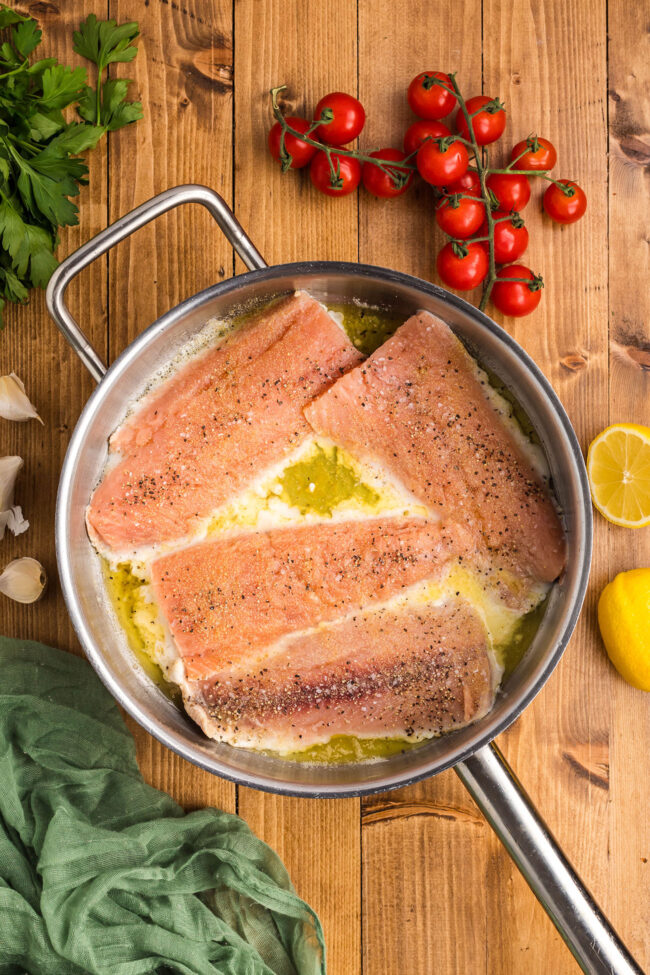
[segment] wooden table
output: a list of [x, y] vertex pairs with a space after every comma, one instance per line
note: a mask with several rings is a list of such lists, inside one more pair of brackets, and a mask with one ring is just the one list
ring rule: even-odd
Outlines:
[[[401, 200], [382, 203], [365, 194], [332, 201], [316, 194], [305, 175], [282, 177], [265, 153], [270, 85], [288, 83], [287, 108], [308, 115], [321, 95], [336, 88], [359, 94], [368, 112], [365, 145], [398, 144], [409, 117], [404, 95], [408, 80], [421, 69], [456, 70], [463, 90], [501, 95], [509, 108], [509, 143], [537, 130], [558, 146], [560, 176], [579, 178], [590, 198], [586, 218], [567, 230], [541, 220], [537, 197], [524, 213], [532, 235], [528, 261], [546, 278], [543, 302], [533, 318], [504, 325], [538, 362], [562, 398], [584, 446], [610, 421], [650, 422], [647, 165], [650, 159], [648, 4], [619, 0], [461, 0], [428, 4], [399, 0], [143, 0], [45, 0], [18, 5], [41, 20], [49, 50], [73, 63], [71, 32], [88, 13], [141, 22], [140, 54], [134, 64], [119, 66], [144, 103], [144, 120], [112, 137], [90, 156], [90, 185], [81, 192], [80, 226], [62, 235], [61, 257], [128, 210], [167, 187], [190, 181], [208, 184], [225, 196], [269, 263], [311, 258], [357, 260], [400, 269], [433, 280], [437, 237], [429, 189], [421, 186]], [[181, 761], [131, 722], [144, 777], [191, 808], [211, 804], [237, 812], [284, 858], [298, 890], [320, 913], [328, 942], [330, 975], [428, 975], [574, 972], [575, 966], [559, 937], [452, 771], [405, 790], [364, 800], [315, 801], [276, 797], [234, 787]], [[597, 516], [591, 587], [578, 629], [552, 680], [500, 743], [574, 863], [640, 962], [650, 966], [650, 777], [648, 773], [650, 698], [624, 684], [608, 663], [596, 629], [595, 604], [603, 584], [619, 570], [650, 563], [650, 529], [633, 532], [610, 527]], [[66, 444], [93, 384], [50, 322], [41, 293], [26, 308], [12, 309], [0, 345], [2, 372], [17, 371], [39, 408], [46, 426], [2, 424], [2, 452], [26, 457], [17, 497], [32, 523], [29, 533], [3, 542], [3, 562], [17, 555], [36, 555], [46, 566], [52, 583], [45, 601], [28, 609], [1, 600], [1, 631], [79, 651], [57, 584], [53, 532], [56, 487]], [[72, 288], [71, 307], [101, 353], [111, 360], [149, 323], [186, 296], [242, 269], [205, 212], [193, 207], [165, 217], [98, 263]]]

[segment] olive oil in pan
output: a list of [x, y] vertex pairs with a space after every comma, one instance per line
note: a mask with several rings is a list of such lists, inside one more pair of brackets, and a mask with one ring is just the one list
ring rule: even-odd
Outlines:
[[[365, 482], [363, 468], [342, 449], [332, 444], [315, 441], [308, 450], [286, 465], [266, 488], [256, 495], [253, 504], [248, 499], [244, 517], [238, 516], [237, 507], [216, 519], [210, 531], [222, 532], [238, 527], [253, 528], [263, 512], [266, 523], [278, 501], [283, 502], [293, 521], [298, 523], [305, 517], [329, 518], [348, 511], [367, 516], [395, 508], [395, 493], [391, 485], [372, 484]], [[118, 620], [139, 663], [167, 696], [182, 706], [180, 691], [176, 685], [167, 680], [159, 663], [165, 635], [149, 596], [148, 584], [129, 563], [122, 563], [113, 569], [104, 561], [103, 569], [107, 589]], [[340, 764], [380, 759], [423, 744], [412, 739], [386, 738], [363, 739], [339, 735], [324, 743], [282, 756], [285, 760], [324, 764]], [[355, 304], [329, 305], [357, 348], [370, 355], [403, 323], [403, 317]], [[546, 607], [546, 598], [540, 593], [540, 602], [533, 609], [505, 628], [484, 612], [494, 642], [495, 656], [506, 678], [515, 668], [532, 642]], [[519, 428], [534, 442], [532, 427], [526, 415], [493, 374], [488, 374], [489, 385], [508, 402]], [[460, 587], [463, 594], [477, 606], [478, 584], [465, 574], [465, 581], [453, 578], [453, 589]], [[404, 507], [414, 507], [404, 499]], [[507, 640], [500, 639], [507, 631]]]

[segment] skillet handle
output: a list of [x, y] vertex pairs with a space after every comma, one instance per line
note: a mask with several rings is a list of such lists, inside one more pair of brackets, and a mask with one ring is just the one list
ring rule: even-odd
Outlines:
[[562, 852], [550, 831], [536, 810], [526, 792], [496, 745], [491, 744], [480, 749], [471, 757], [455, 766], [458, 774], [553, 922], [583, 971], [589, 975], [643, 975], [643, 971], [628, 951]]
[[86, 366], [95, 380], [101, 381], [107, 368], [68, 309], [65, 300], [65, 293], [69, 284], [82, 270], [115, 245], [160, 215], [184, 203], [198, 203], [206, 207], [249, 270], [267, 267], [266, 263], [221, 196], [206, 186], [187, 184], [170, 189], [159, 194], [122, 217], [67, 257], [54, 272], [47, 287], [46, 298], [48, 309], [58, 328]]

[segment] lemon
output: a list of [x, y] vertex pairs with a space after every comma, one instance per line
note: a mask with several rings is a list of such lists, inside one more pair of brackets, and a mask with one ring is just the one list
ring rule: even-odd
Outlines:
[[599, 434], [590, 445], [587, 458], [587, 466], [593, 503], [609, 522], [614, 524], [634, 528], [650, 525], [650, 427], [633, 424], [617, 424], [608, 427]]
[[598, 607], [598, 620], [601, 633], [609, 658], [624, 679], [641, 690], [650, 691], [650, 568], [639, 568], [620, 573], [604, 589], [600, 597]]

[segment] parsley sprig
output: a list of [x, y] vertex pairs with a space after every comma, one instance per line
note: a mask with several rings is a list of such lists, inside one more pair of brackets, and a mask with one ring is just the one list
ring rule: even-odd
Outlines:
[[[53, 58], [30, 60], [43, 35], [36, 21], [2, 4], [0, 8], [0, 175], [0, 328], [5, 302], [26, 302], [30, 287], [44, 287], [58, 263], [54, 255], [59, 227], [78, 224], [78, 209], [73, 199], [87, 181], [88, 168], [79, 154], [94, 147], [106, 132], [114, 131], [142, 117], [141, 103], [126, 100], [130, 81], [106, 77], [108, 65], [117, 62], [131, 62], [138, 52], [132, 43], [139, 33], [137, 22], [118, 25], [112, 20], [101, 22], [92, 13], [73, 34], [74, 50], [97, 66], [95, 85], [89, 84], [86, 68], [64, 66]], [[76, 105], [77, 118], [64, 111]]]

